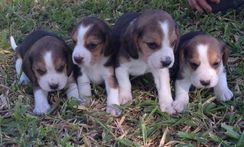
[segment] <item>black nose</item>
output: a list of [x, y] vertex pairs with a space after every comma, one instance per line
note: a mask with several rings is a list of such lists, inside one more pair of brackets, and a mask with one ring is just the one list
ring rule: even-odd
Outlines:
[[164, 67], [168, 67], [171, 63], [172, 62], [170, 57], [166, 57], [166, 59], [162, 61], [161, 62], [162, 66]]
[[200, 83], [204, 86], [208, 86], [210, 84], [210, 80], [200, 80]]
[[79, 64], [83, 62], [83, 57], [77, 56], [75, 56], [74, 59], [75, 62]]
[[52, 90], [56, 90], [59, 86], [58, 84], [49, 84], [49, 85]]

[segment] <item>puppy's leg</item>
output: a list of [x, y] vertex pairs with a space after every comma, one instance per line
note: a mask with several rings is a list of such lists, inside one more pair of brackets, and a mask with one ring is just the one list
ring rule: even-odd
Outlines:
[[21, 58], [17, 58], [15, 65], [16, 72], [18, 77], [20, 77], [22, 69], [23, 60]]
[[189, 95], [188, 95], [191, 84], [190, 80], [188, 79], [183, 79], [179, 80], [176, 80], [175, 85], [175, 101], [173, 102], [173, 106], [177, 113], [178, 112], [182, 112], [185, 108], [189, 102]]
[[166, 112], [170, 114], [176, 113], [172, 106], [173, 99], [172, 99], [170, 83], [169, 70], [166, 68], [162, 68], [164, 69], [157, 70], [153, 70], [152, 73], [154, 77], [154, 79], [158, 93], [159, 97], [159, 102], [160, 108], [162, 112]]
[[131, 87], [131, 83], [130, 83], [128, 70], [124, 67], [121, 67], [121, 66], [117, 68], [116, 67], [115, 71], [119, 86], [119, 94], [120, 104], [124, 104], [132, 100]]
[[107, 106], [106, 111], [112, 115], [117, 117], [117, 116], [121, 115], [121, 110], [115, 106], [120, 104], [119, 99], [119, 94], [118, 85], [115, 78], [114, 73], [114, 72], [113, 68], [109, 67], [111, 68], [106, 68], [105, 71], [105, 75], [103, 76], [105, 83], [107, 95]]
[[68, 85], [67, 83], [67, 88], [66, 92], [67, 98], [74, 98], [78, 100], [80, 100], [79, 95], [79, 93], [77, 83], [76, 84], [74, 77], [73, 79], [73, 75], [72, 74], [69, 78]]
[[43, 90], [44, 89], [39, 88], [35, 88], [34, 92], [34, 96], [35, 106], [33, 111], [34, 113], [39, 115], [42, 114], [46, 114], [50, 108], [50, 106], [48, 102], [48, 92]]
[[229, 88], [228, 87], [226, 75], [225, 71], [222, 71], [219, 76], [219, 80], [217, 84], [214, 88], [214, 92], [218, 99], [222, 101], [226, 101], [230, 100], [233, 96], [233, 94]]
[[91, 88], [90, 81], [86, 74], [85, 73], [81, 73], [83, 74], [77, 78], [78, 90], [81, 102], [81, 103], [86, 105], [90, 103], [90, 100], [87, 98], [91, 96]]

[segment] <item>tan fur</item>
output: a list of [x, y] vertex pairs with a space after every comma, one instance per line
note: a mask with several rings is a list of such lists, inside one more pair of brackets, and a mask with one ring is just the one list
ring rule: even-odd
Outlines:
[[90, 51], [92, 55], [91, 64], [96, 64], [98, 60], [99, 61], [103, 56], [103, 49], [105, 45], [105, 41], [104, 41], [98, 36], [94, 35], [97, 33], [95, 32], [91, 33], [91, 30], [87, 32], [85, 36], [85, 46], [86, 46], [92, 43], [95, 44], [97, 44], [96, 48], [95, 48], [91, 50]]
[[110, 66], [111, 67], [106, 67], [109, 68], [109, 71], [111, 74], [108, 79], [108, 86], [112, 88], [118, 88], [118, 84], [116, 79], [114, 75], [115, 75], [114, 72], [114, 68]]

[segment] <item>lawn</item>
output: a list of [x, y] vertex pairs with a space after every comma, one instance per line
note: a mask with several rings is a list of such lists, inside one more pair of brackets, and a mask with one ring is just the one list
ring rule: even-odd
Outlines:
[[[244, 61], [244, 11], [237, 12], [233, 10], [223, 14], [201, 14], [191, 10], [188, 5], [186, 0], [181, 1], [175, 0], [69, 0], [1, 0], [0, 3], [0, 146], [160, 146], [240, 146], [244, 146]], [[43, 116], [36, 116], [32, 113], [33, 105], [33, 98], [31, 86], [22, 86], [17, 84], [14, 66], [14, 54], [9, 44], [9, 36], [13, 35], [19, 44], [27, 34], [37, 28], [41, 28], [45, 30], [54, 32], [65, 39], [65, 40], [72, 48], [73, 44], [70, 35], [73, 26], [84, 16], [93, 15], [98, 17], [113, 25], [117, 18], [126, 12], [133, 11], [139, 11], [147, 9], [161, 9], [165, 10], [171, 14], [180, 26], [181, 34], [194, 30], [202, 30], [226, 42], [231, 48], [231, 53], [227, 68], [227, 72], [229, 85], [234, 94], [234, 99], [228, 102], [217, 102], [212, 90], [192, 89], [190, 95], [191, 99], [187, 109], [183, 114], [171, 115], [160, 112], [156, 96], [156, 91], [154, 87], [153, 81], [150, 76], [142, 78], [132, 78], [134, 98], [132, 102], [120, 107], [123, 111], [123, 116], [116, 118], [112, 117], [105, 112], [105, 99], [103, 86], [92, 85], [93, 92], [92, 103], [89, 107], [85, 107], [79, 106], [77, 102], [70, 100], [66, 100], [63, 92], [59, 92], [51, 94], [50, 98], [53, 108], [49, 115]]]

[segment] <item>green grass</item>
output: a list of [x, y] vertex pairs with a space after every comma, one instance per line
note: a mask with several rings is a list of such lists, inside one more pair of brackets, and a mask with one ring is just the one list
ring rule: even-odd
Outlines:
[[[182, 1], [174, 0], [170, 1], [162, 0], [155, 0], [147, 1], [135, 0], [131, 1], [127, 0], [59, 0], [2, 0], [0, 3], [0, 146], [77, 146], [81, 145], [88, 146], [156, 146], [160, 144], [171, 146], [243, 146], [244, 142], [244, 91], [244, 64], [243, 60], [244, 52], [244, 26], [243, 21], [244, 15], [243, 11], [239, 13], [233, 11], [229, 11], [224, 14], [200, 14], [189, 9], [186, 0]], [[182, 34], [192, 30], [202, 30], [225, 41], [232, 49], [227, 69], [228, 73], [228, 79], [230, 87], [234, 93], [234, 99], [228, 102], [217, 102], [211, 90], [194, 90], [190, 92], [191, 101], [185, 113], [174, 115], [170, 115], [160, 112], [156, 97], [156, 93], [152, 79], [144, 78], [143, 80], [133, 79], [133, 94], [134, 98], [131, 103], [121, 106], [124, 114], [118, 118], [114, 118], [105, 113], [105, 102], [104, 89], [99, 86], [93, 85], [92, 105], [88, 107], [81, 107], [74, 101], [65, 99], [63, 92], [58, 92], [51, 95], [50, 100], [54, 109], [46, 116], [42, 116], [38, 117], [32, 114], [33, 104], [33, 97], [30, 86], [21, 86], [16, 83], [13, 52], [9, 45], [9, 36], [13, 35], [19, 44], [27, 34], [37, 28], [42, 28], [46, 30], [54, 32], [63, 37], [70, 46], [73, 46], [70, 35], [73, 26], [83, 17], [89, 15], [94, 15], [105, 20], [112, 26], [117, 18], [127, 11], [140, 11], [146, 9], [163, 9], [169, 12], [175, 19], [179, 25]]]

